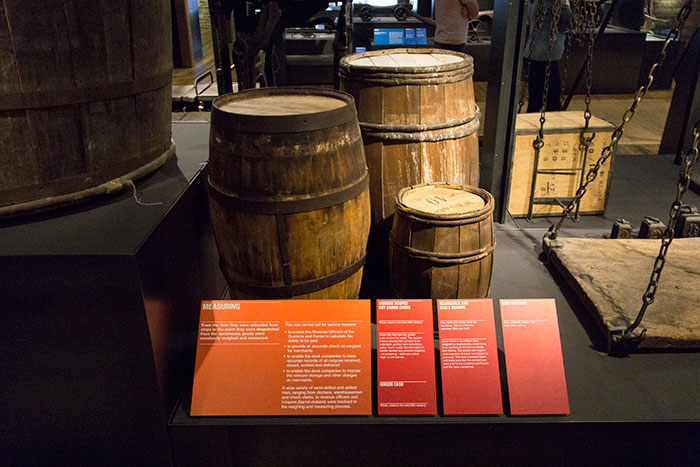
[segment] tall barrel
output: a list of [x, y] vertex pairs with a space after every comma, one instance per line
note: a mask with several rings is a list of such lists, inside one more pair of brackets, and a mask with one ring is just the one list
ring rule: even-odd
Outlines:
[[235, 298], [357, 298], [361, 281], [370, 219], [368, 175], [353, 98], [344, 92], [319, 89], [285, 88], [264, 88], [222, 96], [213, 102], [210, 142], [210, 204], [216, 240], [221, 260], [221, 268]]
[[388, 49], [350, 55], [343, 58], [340, 65], [342, 87], [355, 98], [371, 180], [372, 212], [373, 222], [380, 222], [394, 213], [394, 199], [400, 189], [415, 184], [442, 181], [463, 185], [478, 185], [478, 120], [473, 89], [473, 58], [457, 52], [434, 49]]
[[34, 212], [82, 200], [88, 197], [121, 189], [133, 180], [158, 168], [175, 151], [170, 137], [172, 56], [171, 40], [170, 3], [164, 0], [92, 2], [63, 2], [59, 0], [8, 0], [0, 3], [0, 217]]
[[391, 286], [398, 298], [484, 298], [488, 294], [492, 269], [492, 255], [495, 245], [492, 216], [494, 204], [492, 195], [483, 189], [443, 184], [426, 184], [402, 189], [396, 197], [396, 208], [390, 246]]
[[370, 187], [372, 211], [372, 254], [385, 264], [395, 196], [404, 187], [424, 183], [441, 181], [462, 185], [478, 185], [479, 175], [478, 135], [479, 120], [474, 98], [472, 57], [456, 52], [434, 49], [388, 49], [349, 55], [340, 60], [341, 87], [355, 98], [370, 176]]

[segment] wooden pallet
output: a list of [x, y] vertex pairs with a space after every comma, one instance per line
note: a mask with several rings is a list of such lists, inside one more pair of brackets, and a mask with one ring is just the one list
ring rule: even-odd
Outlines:
[[[603, 338], [608, 340], [611, 328], [621, 321], [633, 322], [642, 304], [642, 295], [645, 291], [660, 244], [660, 240], [634, 239], [596, 239], [562, 238], [555, 241], [556, 246], [548, 248], [550, 263], [563, 278], [592, 317]], [[700, 349], [700, 238], [683, 238], [674, 240], [669, 250], [665, 267], [662, 274], [655, 301], [647, 310], [642, 325], [647, 330], [645, 339], [641, 343], [639, 349]]]

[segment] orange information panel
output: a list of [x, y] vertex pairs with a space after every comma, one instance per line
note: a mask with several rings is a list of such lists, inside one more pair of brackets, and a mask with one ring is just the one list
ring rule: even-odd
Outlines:
[[191, 409], [192, 416], [238, 415], [243, 416], [275, 415], [371, 415], [371, 333], [369, 300], [286, 300], [282, 301], [202, 301]]

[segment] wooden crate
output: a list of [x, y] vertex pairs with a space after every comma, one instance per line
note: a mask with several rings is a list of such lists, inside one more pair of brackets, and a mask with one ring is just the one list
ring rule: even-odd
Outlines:
[[[582, 111], [547, 112], [544, 130], [544, 147], [540, 150], [539, 171], [563, 172], [561, 173], [541, 173], [537, 175], [535, 196], [539, 198], [573, 197], [579, 185], [583, 158], [583, 153], [579, 146], [580, 132], [585, 123]], [[508, 210], [515, 217], [527, 217], [534, 169], [535, 150], [532, 146], [539, 129], [539, 113], [517, 114], [515, 132], [516, 136], [511, 177]], [[596, 214], [604, 212], [610, 183], [611, 157], [601, 169], [595, 180], [589, 187], [581, 202], [580, 214]], [[610, 141], [615, 125], [596, 117], [591, 117], [589, 127], [595, 134], [586, 162], [586, 172], [593, 167], [600, 156], [602, 150]], [[537, 204], [533, 206], [533, 216], [557, 215], [563, 211], [559, 205]], [[575, 170], [579, 170], [575, 176], [562, 173]]]

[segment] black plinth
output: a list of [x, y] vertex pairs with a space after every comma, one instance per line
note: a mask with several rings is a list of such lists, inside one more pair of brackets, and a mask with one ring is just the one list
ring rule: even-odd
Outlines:
[[172, 463], [166, 422], [184, 381], [190, 378], [199, 299], [220, 297], [224, 286], [218, 269], [217, 256], [209, 223], [204, 172], [208, 153], [206, 137], [193, 140], [192, 134], [206, 134], [209, 126], [194, 124], [173, 124], [173, 134], [178, 154], [152, 175], [135, 184], [143, 203], [162, 203], [147, 207], [136, 203], [131, 192], [100, 199], [75, 207], [0, 224], [0, 465], [168, 465]]
[[[411, 465], [565, 465], [569, 466], [648, 465], [662, 461], [666, 465], [694, 465], [700, 455], [700, 400], [697, 387], [700, 380], [700, 353], [673, 353], [634, 355], [623, 359], [606, 356], [595, 349], [580, 322], [573, 301], [562, 293], [546, 267], [536, 258], [541, 230], [528, 234], [502, 225], [497, 231], [494, 272], [490, 296], [496, 298], [556, 298], [571, 412], [568, 416], [454, 416], [280, 417], [189, 417], [189, 393], [185, 394], [173, 417], [170, 426], [176, 465], [236, 466]], [[498, 347], [502, 350], [502, 336], [498, 328]]]
[[[599, 351], [605, 344], [595, 340], [596, 331], [587, 332], [592, 325], [585, 310], [539, 258], [542, 237], [555, 218], [539, 218], [530, 223], [517, 219], [498, 226], [490, 298], [552, 298], [556, 300], [571, 411], [570, 416], [512, 417], [504, 415], [489, 417], [431, 416], [427, 417], [189, 417], [189, 393], [185, 391], [169, 425], [176, 465], [230, 466], [235, 465], [353, 465], [578, 465], [582, 466], [635, 465], [696, 465], [700, 455], [700, 353], [670, 353], [638, 354], [623, 358], [610, 357]], [[616, 157], [610, 199], [605, 216], [584, 216], [579, 223], [566, 222], [563, 236], [602, 237], [608, 234], [616, 217], [628, 218], [637, 229], [643, 215], [665, 216], [675, 194], [678, 172], [671, 156], [624, 156]], [[694, 193], [686, 193], [685, 201], [695, 205], [700, 199]], [[497, 325], [498, 347], [503, 349], [500, 329]], [[647, 313], [652, 313], [664, 303], [654, 303]], [[648, 281], [648, 277], [630, 277], [629, 281]]]

